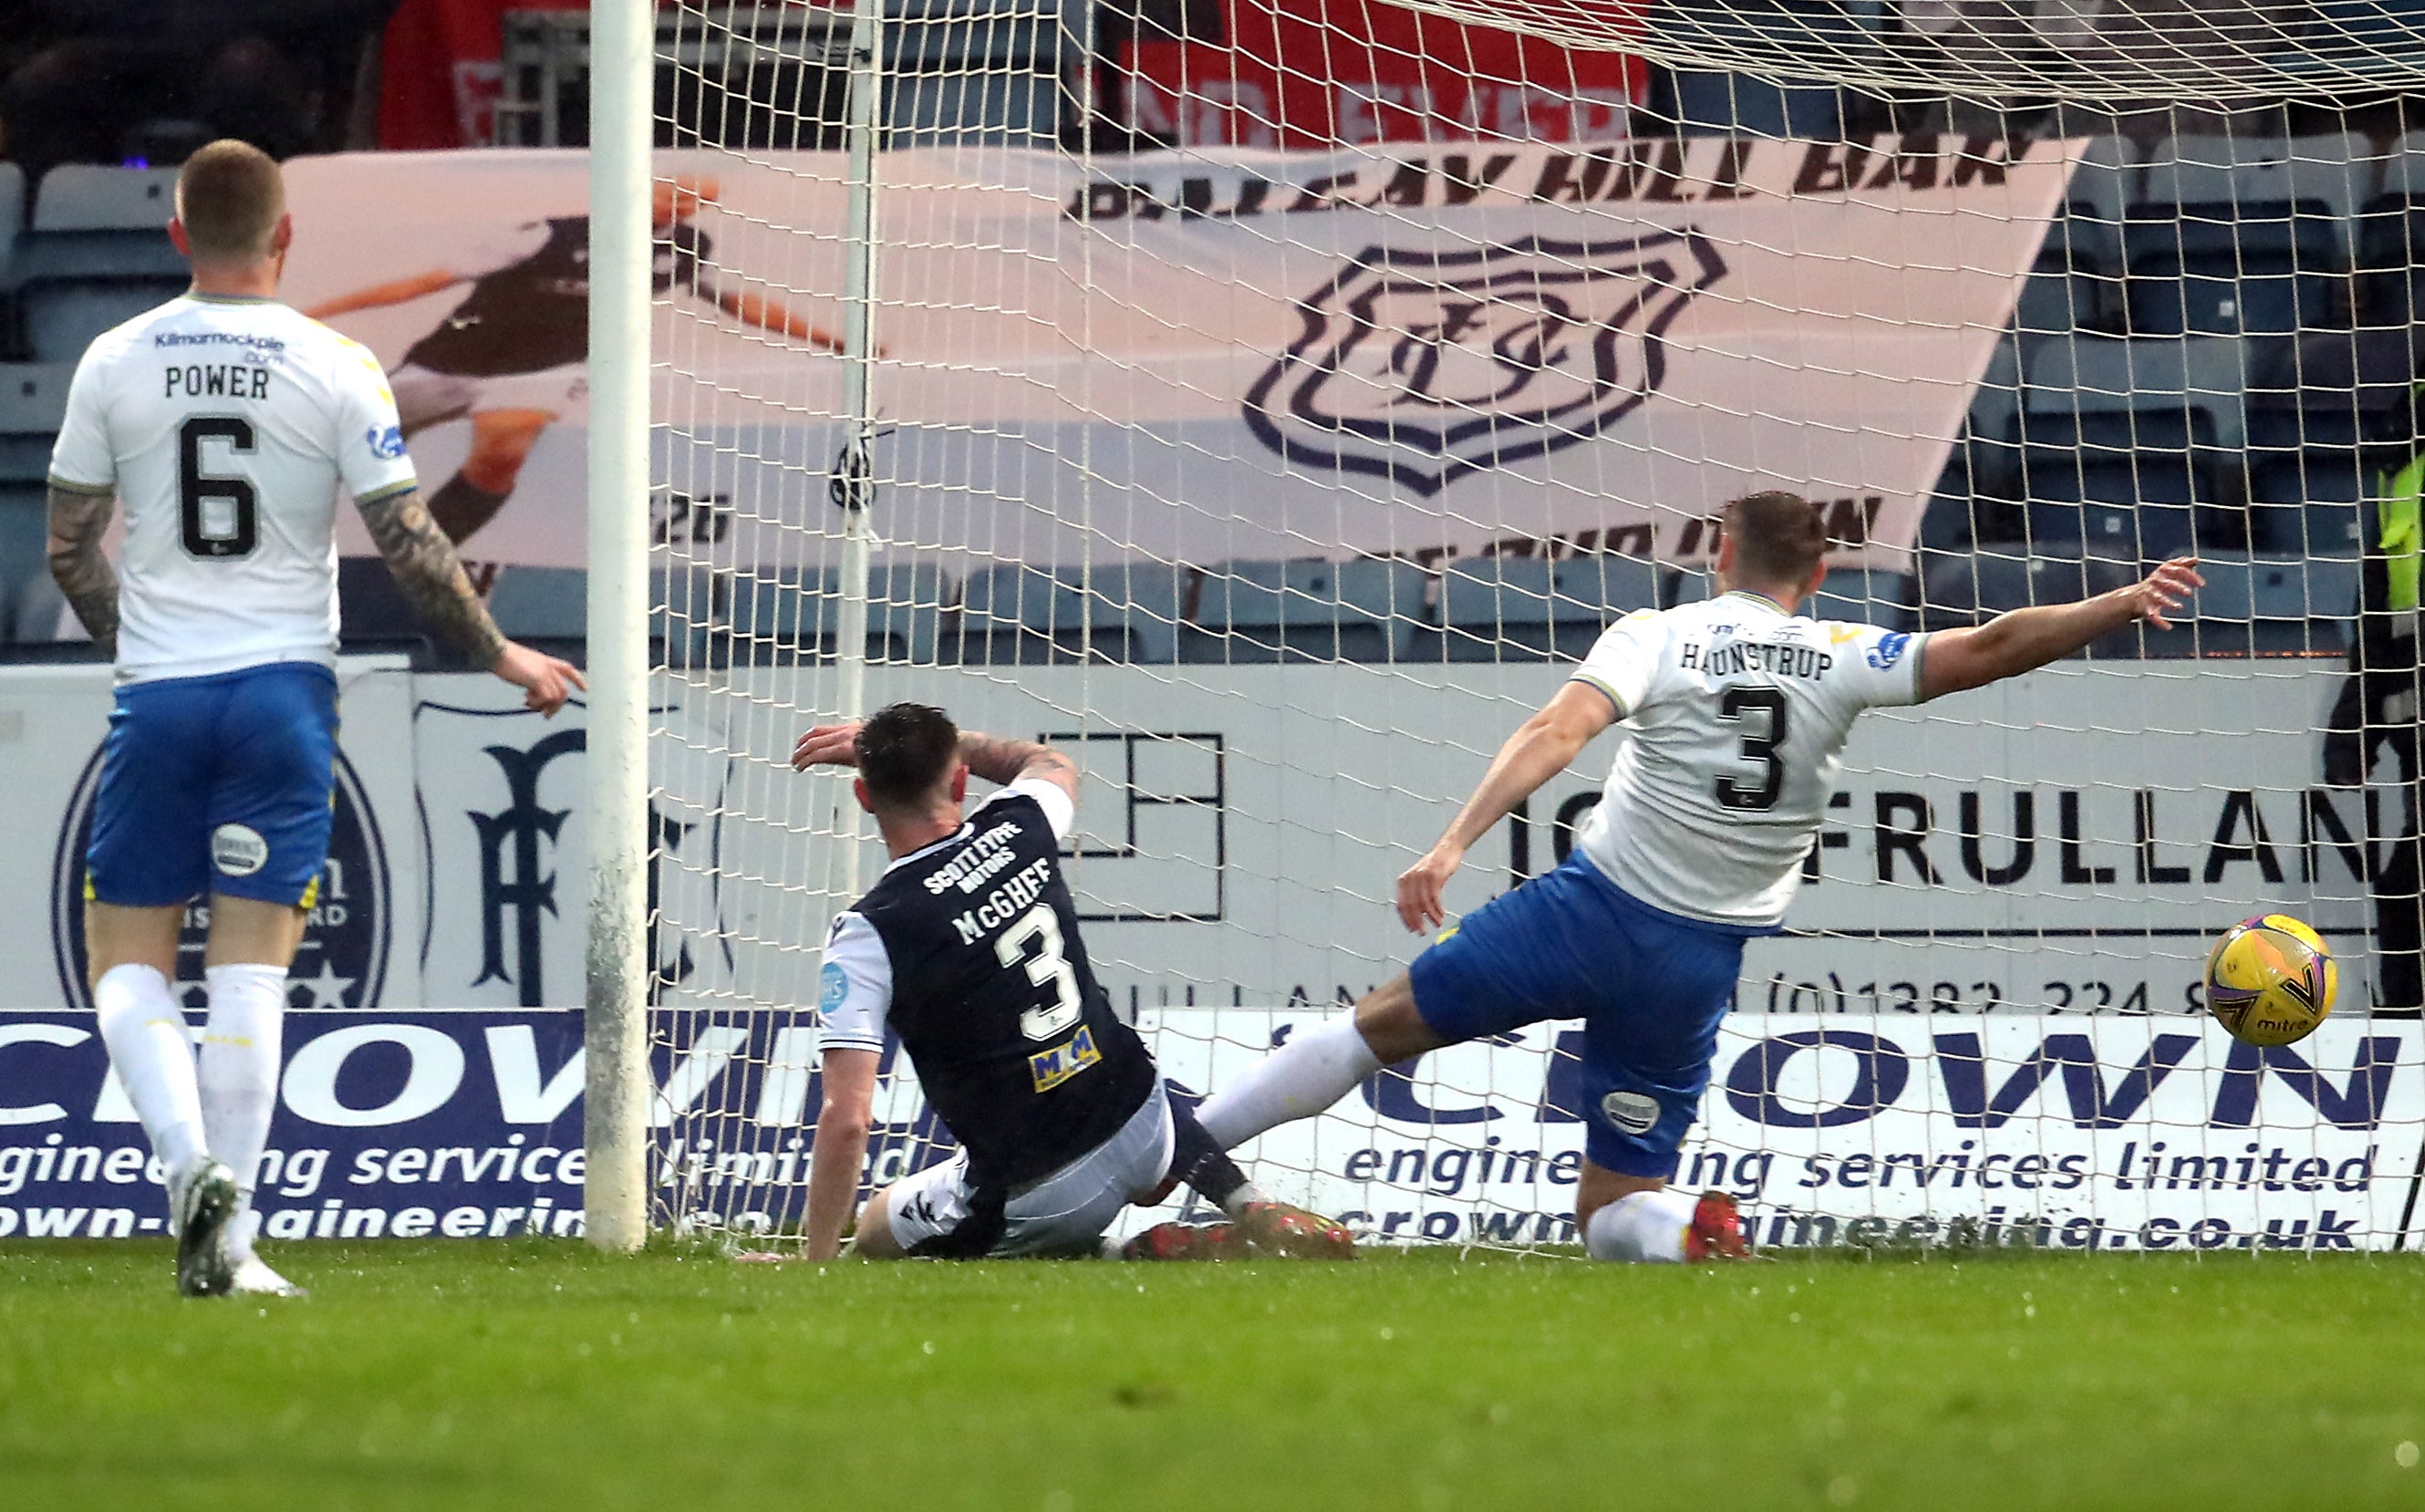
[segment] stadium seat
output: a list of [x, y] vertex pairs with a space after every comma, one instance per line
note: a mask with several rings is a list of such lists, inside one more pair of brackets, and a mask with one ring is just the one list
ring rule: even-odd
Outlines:
[[1423, 609], [1423, 572], [1411, 562], [1378, 560], [1343, 563], [1309, 559], [1232, 562], [1206, 570], [1191, 614], [1179, 625], [1178, 659], [1194, 664], [1225, 664], [1318, 661], [1388, 661], [1405, 655]]
[[722, 629], [729, 621], [731, 575], [701, 563], [680, 561], [651, 570], [650, 576], [650, 636], [668, 671], [704, 670], [723, 664], [716, 659], [731, 648]]
[[59, 601], [49, 580], [46, 553], [45, 492], [40, 484], [0, 480], [0, 638], [11, 643], [41, 643], [55, 638]]
[[2300, 452], [2252, 454], [2249, 482], [2252, 547], [2258, 551], [2330, 556], [2354, 556], [2358, 551], [2359, 510], [2369, 492], [2365, 465], [2358, 452], [2316, 449]]
[[0, 161], [0, 287], [8, 286], [7, 265], [24, 221], [24, 177], [22, 169], [13, 162]]
[[29, 350], [43, 362], [73, 362], [97, 336], [179, 295], [186, 285], [184, 279], [83, 281], [42, 277], [29, 280], [20, 293], [20, 309]]
[[74, 369], [69, 363], [0, 363], [0, 482], [27, 481], [38, 483], [47, 476], [49, 461], [65, 410], [67, 390]]
[[1581, 658], [1607, 625], [1629, 611], [1661, 606], [1660, 570], [1650, 561], [1610, 554], [1595, 554], [1554, 562], [1537, 557], [1481, 557], [1450, 562], [1441, 578], [1439, 625], [1444, 659], [1451, 662], [1503, 662]]
[[2048, 247], [2061, 252], [2072, 270], [2107, 281], [2118, 281], [2123, 269], [2122, 234], [2128, 204], [2139, 177], [2139, 153], [2131, 139], [2117, 136], [2091, 137], [2074, 168], [2061, 212], [2050, 227]]
[[2217, 552], [2202, 559], [2200, 570], [2206, 580], [2192, 607], [2196, 653], [2210, 655], [2262, 655], [2338, 653], [2343, 644], [2335, 624], [2354, 615], [2358, 571], [2356, 562], [2310, 561], [2297, 556], [2260, 556]]
[[[827, 568], [736, 573], [729, 584], [733, 664], [783, 667], [835, 658], [840, 603], [839, 570]], [[870, 573], [865, 651], [870, 660], [931, 663], [937, 656], [944, 590], [941, 569], [926, 564], [875, 565]]]
[[584, 639], [586, 634], [587, 575], [584, 569], [509, 566], [501, 569], [489, 593], [488, 605], [500, 630], [508, 637], [522, 641], [554, 642]]
[[[2018, 555], [1983, 551], [1968, 556], [1946, 555], [1925, 563], [1917, 615], [1919, 628], [1932, 631], [1978, 624], [2008, 610], [2039, 604], [2073, 603], [2137, 580], [2136, 565], [2056, 550]], [[2127, 657], [2140, 654], [2136, 630], [2127, 630], [2104, 638], [2089, 649], [2092, 654]]]
[[1914, 628], [1914, 581], [1909, 575], [1884, 569], [1841, 568], [1831, 570], [1803, 612], [1813, 618], [1871, 624], [1890, 630], [1906, 631]]
[[38, 185], [31, 225], [36, 233], [118, 231], [145, 231], [162, 233], [172, 215], [178, 169], [133, 169], [94, 165], [63, 164], [47, 171]]
[[1193, 568], [1150, 561], [1049, 569], [1005, 564], [972, 574], [964, 588], [954, 651], [964, 662], [1036, 665], [1084, 660], [1164, 664], [1174, 663], [1185, 599], [1198, 574]]
[[[2206, 416], [2203, 422], [2192, 421], [2192, 442], [2237, 450], [2247, 429], [2242, 399], [2250, 385], [2253, 366], [2270, 346], [2228, 338], [2122, 339], [2091, 336], [2033, 344], [2022, 352], [2022, 410], [2034, 425], [2045, 424], [2044, 417], [2071, 414], [2174, 412]], [[2055, 434], [2045, 443], [2059, 446], [2077, 444], [2075, 437]]]
[[1841, 96], [1832, 88], [1785, 87], [1746, 74], [1710, 71], [1676, 70], [1672, 73], [1676, 127], [1682, 136], [1765, 137], [1807, 140], [1841, 140], [1844, 135]]
[[2371, 172], [2360, 137], [2326, 137], [2271, 142], [2224, 137], [2179, 137], [2158, 148], [2149, 160], [2125, 231], [2129, 330], [2143, 335], [2284, 332], [2327, 325], [2336, 319], [2340, 303], [2338, 275], [2350, 265], [2352, 225], [2362, 180]]

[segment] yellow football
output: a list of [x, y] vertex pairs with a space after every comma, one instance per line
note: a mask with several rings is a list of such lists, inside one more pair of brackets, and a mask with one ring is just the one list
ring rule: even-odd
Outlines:
[[2295, 1043], [2311, 1033], [2331, 1011], [2337, 990], [2337, 968], [2325, 942], [2308, 925], [2284, 914], [2269, 914], [2245, 921], [2225, 932], [2214, 944], [2206, 966], [2206, 1002], [2210, 1012], [2235, 1037], [2261, 1047]]

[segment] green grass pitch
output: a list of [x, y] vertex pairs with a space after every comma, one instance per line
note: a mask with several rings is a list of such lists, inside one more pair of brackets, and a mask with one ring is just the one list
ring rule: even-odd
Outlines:
[[1625, 1268], [1554, 1257], [1377, 1253], [1350, 1265], [860, 1264], [741, 1266], [697, 1249], [622, 1259], [540, 1242], [281, 1246], [273, 1259], [314, 1292], [298, 1303], [183, 1302], [170, 1295], [167, 1248], [139, 1243], [0, 1245], [0, 1505], [14, 1508], [472, 1509], [785, 1507], [1040, 1512], [1191, 1508], [1534, 1509], [1629, 1507], [2339, 1508], [2425, 1504], [2425, 1267], [2403, 1258], [2168, 1257], [1775, 1258], [1730, 1267]]

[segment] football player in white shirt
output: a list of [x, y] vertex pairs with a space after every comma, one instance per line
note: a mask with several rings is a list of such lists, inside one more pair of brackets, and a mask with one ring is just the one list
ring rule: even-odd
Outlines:
[[1583, 1018], [1584, 1159], [1577, 1192], [1577, 1229], [1595, 1259], [1663, 1262], [1742, 1254], [1745, 1247], [1732, 1196], [1666, 1192], [1708, 1079], [1718, 1026], [1734, 995], [1744, 938], [1777, 930], [1819, 828], [1853, 722], [1867, 708], [1913, 704], [2036, 668], [2138, 619], [2160, 626], [2202, 581], [2190, 559], [2164, 563], [2140, 583], [2080, 603], [2012, 610], [1981, 626], [1918, 635], [1802, 618], [1796, 610], [1823, 580], [1827, 541], [1820, 511], [1791, 493], [1763, 491], [1726, 507], [1717, 566], [1722, 596], [1701, 603], [1630, 615], [1606, 632], [1560, 692], [1509, 738], [1441, 840], [1397, 881], [1397, 913], [1416, 934], [1444, 922], [1440, 892], [1471, 845], [1613, 723], [1627, 722], [1635, 737], [1618, 752], [1598, 806], [1566, 862], [1480, 908], [1348, 1014], [1303, 1033], [1201, 1105], [1200, 1123], [1226, 1149], [1329, 1106], [1372, 1073], [1435, 1049], [1551, 1019]]
[[[52, 574], [96, 643], [115, 657], [118, 684], [87, 852], [86, 941], [99, 1030], [167, 1178], [182, 1293], [293, 1293], [252, 1251], [251, 1189], [276, 1102], [287, 972], [314, 900], [329, 841], [337, 717], [334, 512], [340, 486], [352, 496], [396, 579], [425, 618], [475, 661], [525, 691], [528, 706], [552, 716], [583, 681], [573, 668], [503, 638], [422, 504], [384, 377], [370, 352], [274, 299], [292, 232], [277, 164], [249, 145], [221, 140], [198, 151], [181, 170], [169, 234], [193, 265], [189, 292], [97, 338], [76, 368], [48, 480]], [[199, 1064], [172, 983], [185, 907], [207, 892], [211, 922], [205, 961], [209, 1011]], [[114, 570], [102, 545], [116, 501], [127, 507], [121, 562]]]

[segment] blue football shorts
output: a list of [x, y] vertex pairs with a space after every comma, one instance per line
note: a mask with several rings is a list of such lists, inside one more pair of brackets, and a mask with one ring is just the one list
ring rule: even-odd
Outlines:
[[1671, 1179], [1708, 1082], [1720, 1022], [1734, 999], [1744, 938], [1773, 929], [1705, 924], [1654, 908], [1624, 893], [1577, 849], [1564, 863], [1483, 906], [1413, 962], [1410, 976], [1418, 1012], [1433, 1031], [1453, 1043], [1477, 1039], [1549, 1020], [1584, 1020], [1584, 1046], [1581, 1074], [1588, 1160], [1622, 1175]]
[[338, 716], [336, 679], [328, 668], [312, 663], [280, 662], [211, 676], [147, 681], [119, 687], [104, 752], [87, 859], [88, 897], [118, 907], [166, 907], [213, 893], [296, 907], [312, 907], [329, 842]]

